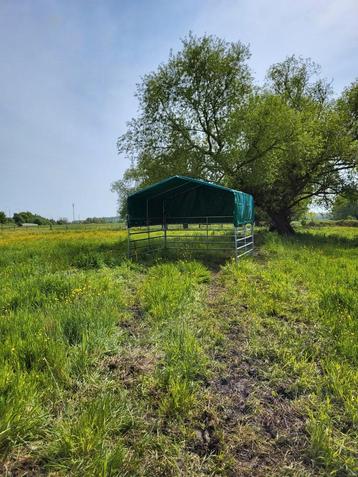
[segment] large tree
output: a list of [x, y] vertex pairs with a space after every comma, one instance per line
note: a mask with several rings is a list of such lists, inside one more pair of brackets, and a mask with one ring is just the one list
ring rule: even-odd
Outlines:
[[288, 234], [293, 232], [290, 222], [296, 212], [307, 206], [308, 201], [315, 197], [327, 198], [331, 194], [339, 192], [350, 178], [348, 172], [355, 167], [356, 151], [354, 140], [347, 127], [347, 108], [338, 107], [329, 100], [329, 85], [317, 78], [317, 66], [310, 61], [290, 57], [270, 68], [265, 88], [253, 88], [251, 75], [247, 65], [249, 54], [248, 48], [240, 43], [228, 43], [210, 36], [199, 38], [189, 36], [183, 43], [183, 48], [156, 71], [144, 77], [138, 88], [140, 114], [128, 124], [128, 131], [118, 139], [118, 149], [132, 159], [132, 166], [126, 172], [122, 181], [114, 185], [124, 197], [127, 191], [174, 174], [185, 174], [212, 180], [253, 193], [257, 204], [270, 216], [273, 225], [279, 232]]
[[[275, 197], [275, 190], [279, 192], [275, 199], [264, 205], [278, 231], [292, 232], [289, 222], [296, 211], [313, 199], [327, 203], [338, 193], [342, 193], [347, 188], [353, 187], [357, 162], [357, 145], [347, 126], [347, 114], [330, 99], [330, 85], [318, 77], [319, 67], [310, 60], [306, 60], [292, 56], [270, 68], [268, 74], [267, 90], [282, 102], [286, 117], [285, 136], [283, 141], [279, 141], [278, 147], [268, 153], [275, 156], [274, 160], [270, 157], [265, 157], [264, 164], [274, 163], [275, 177], [271, 182], [272, 198]], [[272, 115], [279, 117], [273, 110]], [[276, 137], [280, 139], [280, 132]]]
[[252, 90], [252, 79], [247, 63], [249, 56], [248, 47], [240, 43], [228, 43], [220, 39], [207, 36], [196, 38], [191, 35], [183, 41], [183, 49], [175, 55], [171, 53], [168, 62], [160, 66], [156, 71], [145, 76], [138, 86], [137, 93], [140, 115], [129, 122], [127, 132], [118, 139], [118, 150], [131, 159], [132, 165], [125, 173], [123, 179], [112, 184], [112, 190], [119, 194], [122, 214], [123, 216], [126, 196], [137, 187], [151, 183], [173, 174], [183, 174], [221, 182], [225, 182], [224, 159], [229, 149], [230, 120], [233, 112], [245, 105]]
[[[232, 178], [233, 186], [244, 188], [255, 196], [255, 200], [271, 217], [273, 227], [282, 233], [291, 234], [293, 230], [290, 224], [295, 215], [304, 210], [312, 199], [326, 201], [349, 186], [354, 182], [354, 169], [357, 163], [357, 146], [347, 128], [347, 115], [333, 102], [329, 100], [330, 88], [323, 80], [315, 78], [319, 70], [317, 66], [309, 60], [298, 59], [292, 56], [270, 68], [265, 89], [255, 96], [248, 108], [245, 117], [239, 112], [234, 132], [239, 132], [240, 142], [238, 146], [233, 148], [233, 155], [239, 158]], [[245, 147], [242, 147], [241, 137], [245, 137]]]
[[183, 40], [183, 49], [175, 55], [171, 53], [169, 61], [153, 73], [146, 75], [138, 88], [137, 95], [141, 114], [129, 123], [127, 132], [117, 140], [119, 151], [127, 153], [136, 162], [134, 176], [144, 181], [162, 177], [164, 173], [173, 173], [173, 168], [180, 172], [206, 177], [216, 180], [223, 180], [224, 174], [220, 158], [227, 152], [230, 120], [232, 113], [245, 104], [252, 89], [252, 80], [247, 64], [249, 56], [248, 48], [240, 43], [227, 43], [222, 40], [207, 36], [198, 39], [190, 35], [187, 39]]

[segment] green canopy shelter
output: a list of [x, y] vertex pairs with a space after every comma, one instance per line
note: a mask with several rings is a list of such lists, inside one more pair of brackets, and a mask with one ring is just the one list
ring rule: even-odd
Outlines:
[[[227, 228], [223, 230], [223, 224], [231, 224], [234, 229], [230, 246], [236, 250], [237, 246], [241, 246], [240, 242], [245, 236], [245, 250], [241, 251], [246, 253], [253, 248], [254, 201], [251, 195], [210, 182], [194, 178], [176, 175], [144, 188], [128, 196], [127, 203], [127, 221], [129, 237], [128, 250], [130, 256], [132, 242], [137, 242], [147, 240], [146, 246], [153, 240], [158, 244], [158, 232], [163, 231], [163, 247], [166, 248], [174, 243], [183, 243], [185, 238], [191, 239], [193, 244], [194, 230], [202, 231], [203, 223], [207, 229], [205, 237], [206, 245], [211, 239], [217, 246], [222, 240], [214, 240], [214, 225], [220, 225], [219, 231], [225, 231], [225, 239], [228, 238]], [[168, 231], [188, 229], [189, 225], [192, 232], [189, 236], [182, 233], [175, 242], [172, 235], [169, 236]], [[130, 229], [146, 227], [146, 238], [141, 237], [131, 240], [131, 236], [145, 233], [140, 230], [131, 231]], [[251, 233], [247, 235], [247, 226], [249, 226]], [[196, 239], [195, 244], [199, 243]]]
[[167, 224], [174, 223], [206, 223], [208, 218], [210, 223], [231, 223], [236, 226], [254, 222], [254, 201], [251, 195], [210, 182], [185, 176], [172, 176], [129, 195], [127, 204], [128, 214], [128, 227], [137, 226], [162, 224], [164, 220]]

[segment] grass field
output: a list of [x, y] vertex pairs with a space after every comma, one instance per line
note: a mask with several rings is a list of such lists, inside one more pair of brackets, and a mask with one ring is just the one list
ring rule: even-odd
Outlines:
[[303, 230], [292, 239], [283, 239], [265, 232], [259, 234], [255, 255], [241, 260], [238, 265], [230, 260], [220, 266], [209, 261], [157, 259], [153, 262], [137, 263], [126, 260], [126, 232], [103, 228], [87, 230], [4, 230], [0, 236], [0, 474], [8, 476], [214, 476], [353, 476], [358, 474], [358, 229], [344, 227]]

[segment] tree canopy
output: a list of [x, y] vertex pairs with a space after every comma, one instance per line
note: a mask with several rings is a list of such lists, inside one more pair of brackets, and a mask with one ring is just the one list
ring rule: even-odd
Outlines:
[[190, 35], [183, 42], [182, 49], [176, 54], [171, 53], [168, 62], [160, 66], [156, 71], [145, 76], [138, 87], [139, 115], [128, 123], [127, 131], [118, 139], [118, 150], [131, 159], [131, 166], [113, 187], [124, 199], [129, 191], [175, 174], [187, 175], [214, 181], [253, 194], [257, 205], [270, 217], [273, 227], [282, 233], [293, 233], [290, 221], [314, 199], [325, 200], [349, 187], [353, 187], [357, 162], [357, 102], [356, 83], [346, 90], [339, 101], [332, 101], [330, 85], [319, 77], [319, 67], [311, 61], [292, 56], [272, 66], [267, 73], [266, 83], [261, 87], [255, 87], [248, 65], [249, 49], [240, 42], [229, 43], [212, 36], [196, 37]]

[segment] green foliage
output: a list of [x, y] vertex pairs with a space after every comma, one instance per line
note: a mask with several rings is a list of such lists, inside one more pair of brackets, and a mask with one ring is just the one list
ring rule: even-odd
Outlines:
[[111, 184], [111, 191], [116, 193], [118, 197], [118, 212], [119, 216], [123, 221], [126, 217], [127, 213], [127, 198], [129, 194], [135, 192], [136, 187], [131, 184], [131, 179], [126, 177], [131, 173], [127, 171], [124, 176], [123, 180], [119, 180]]
[[106, 219], [105, 218], [93, 217], [89, 217], [84, 220], [84, 223], [93, 223], [95, 224], [106, 223]]
[[344, 115], [347, 127], [351, 134], [354, 139], [358, 141], [358, 80], [356, 80], [348, 87], [344, 91], [341, 97], [338, 101], [338, 106], [343, 115]]
[[358, 219], [358, 194], [352, 194], [349, 196], [337, 196], [333, 204], [331, 211], [332, 218], [335, 220], [348, 219]]
[[0, 211], [0, 224], [5, 224], [7, 220], [6, 218], [6, 214], [2, 211]]
[[327, 101], [331, 92], [331, 87], [327, 82], [319, 78], [320, 67], [310, 59], [298, 58], [292, 55], [282, 62], [272, 65], [269, 69], [267, 76], [268, 83], [267, 87], [280, 97], [294, 109], [301, 110], [307, 103], [316, 102], [323, 104]]
[[151, 174], [150, 180], [157, 180], [171, 174], [174, 166], [177, 172], [201, 177], [205, 175], [217, 180], [222, 176], [222, 170], [214, 159], [210, 165], [208, 160], [219, 157], [223, 154], [226, 146], [230, 115], [239, 105], [243, 105], [252, 89], [250, 72], [246, 63], [249, 56], [248, 48], [240, 43], [228, 43], [217, 38], [206, 36], [198, 38], [191, 35], [183, 41], [183, 49], [175, 55], [171, 54], [168, 63], [160, 66], [156, 72], [146, 75], [137, 91], [142, 115], [131, 121], [129, 131], [117, 142], [120, 151], [134, 154], [142, 166], [135, 173], [142, 182]]
[[240, 43], [228, 43], [218, 38], [207, 36], [198, 39], [191, 35], [183, 41], [183, 49], [177, 54], [171, 54], [168, 63], [160, 66], [157, 71], [145, 76], [137, 91], [141, 112], [138, 118], [131, 120], [128, 131], [118, 139], [118, 149], [135, 160], [135, 166], [127, 170], [123, 180], [114, 184], [113, 190], [119, 192], [122, 207], [128, 192], [135, 190], [139, 185], [145, 185], [174, 174], [180, 174], [220, 181], [223, 177], [223, 165], [219, 158], [225, 158], [230, 127], [230, 115], [238, 106], [244, 104], [252, 89], [251, 76], [246, 62], [249, 56], [248, 48]]
[[[273, 226], [282, 233], [293, 233], [290, 221], [306, 210], [310, 200], [315, 196], [327, 201], [332, 194], [340, 192], [349, 185], [354, 186], [354, 170], [357, 166], [357, 146], [348, 118], [354, 104], [354, 89], [339, 103], [329, 101], [330, 86], [318, 76], [319, 68], [312, 61], [292, 56], [272, 66], [268, 72], [266, 85], [262, 88], [254, 88], [247, 64], [249, 49], [240, 43], [229, 43], [212, 36], [197, 38], [191, 35], [184, 40], [182, 49], [154, 72], [145, 76], [137, 91], [140, 115], [129, 123], [128, 131], [118, 139], [119, 152], [127, 154], [132, 161], [132, 167], [125, 172], [123, 180], [113, 184], [113, 190], [118, 192], [123, 214], [127, 192], [175, 174], [187, 175], [217, 181], [253, 194], [257, 205], [270, 217]], [[347, 108], [339, 105], [347, 102]]]
[[55, 221], [47, 219], [37, 214], [34, 214], [30, 212], [17, 212], [19, 213], [14, 213], [13, 218], [14, 222], [19, 226], [23, 225], [25, 223], [33, 223], [39, 225], [47, 225], [51, 223], [55, 223], [53, 222]]

